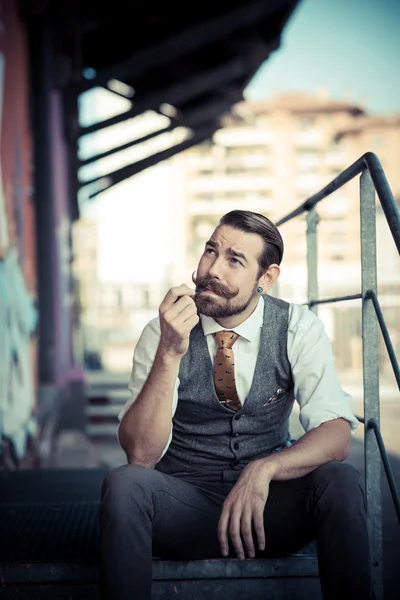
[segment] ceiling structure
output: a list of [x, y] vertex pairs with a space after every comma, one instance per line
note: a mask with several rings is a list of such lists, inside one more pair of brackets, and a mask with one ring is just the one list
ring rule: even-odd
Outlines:
[[175, 1], [163, 2], [156, 0], [115, 0], [103, 4], [86, 0], [21, 0], [21, 10], [25, 19], [45, 18], [50, 28], [54, 50], [59, 59], [56, 76], [67, 95], [67, 106], [73, 107], [70, 118], [76, 108], [76, 99], [81, 93], [94, 88], [103, 87], [130, 100], [129, 110], [100, 122], [84, 127], [79, 124], [76, 111], [75, 122], [66, 127], [69, 132], [74, 131], [75, 142], [80, 137], [128, 120], [150, 110], [169, 116], [168, 126], [76, 163], [76, 169], [181, 127], [187, 128], [190, 134], [174, 144], [108, 173], [96, 176], [83, 184], [93, 186], [100, 179], [103, 185], [89, 193], [92, 197], [131, 176], [181, 151], [210, 138], [220, 126], [222, 116], [228, 112], [232, 105], [243, 99], [243, 91], [260, 66], [279, 45], [283, 29], [299, 0], [223, 0], [186, 6]]

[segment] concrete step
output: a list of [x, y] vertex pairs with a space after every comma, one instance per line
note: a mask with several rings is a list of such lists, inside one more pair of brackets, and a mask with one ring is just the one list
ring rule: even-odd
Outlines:
[[[241, 561], [234, 559], [219, 559], [190, 561], [170, 561], [153, 559], [153, 575], [152, 600], [169, 600], [173, 598], [188, 600], [259, 600], [322, 600], [318, 574], [318, 564], [315, 554], [298, 553], [286, 558], [268, 559], [256, 559]], [[94, 562], [73, 562], [58, 562], [24, 563], [0, 563], [2, 578], [1, 599], [40, 600], [51, 598], [77, 600], [99, 600], [99, 580], [98, 564]]]
[[91, 438], [104, 438], [115, 439], [118, 423], [118, 415], [122, 408], [129, 398], [129, 391], [127, 387], [129, 379], [129, 374], [123, 373], [113, 373], [101, 371], [91, 371], [86, 373], [86, 404], [85, 411], [87, 419], [86, 433]]

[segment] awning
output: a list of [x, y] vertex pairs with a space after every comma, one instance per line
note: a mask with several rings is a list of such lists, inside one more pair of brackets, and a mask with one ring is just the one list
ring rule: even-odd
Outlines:
[[[103, 4], [80, 0], [61, 0], [46, 3], [26, 0], [22, 5], [28, 19], [40, 12], [45, 15], [51, 27], [55, 52], [68, 59], [69, 77], [65, 88], [71, 105], [71, 95], [76, 98], [81, 92], [101, 86], [131, 100], [130, 108], [123, 113], [88, 127], [75, 127], [77, 137], [126, 121], [149, 110], [169, 115], [168, 125], [156, 131], [76, 163], [77, 169], [177, 128], [187, 128], [188, 134], [174, 144], [108, 173], [97, 176], [83, 183], [92, 185], [91, 197], [149, 167], [211, 137], [221, 124], [221, 117], [229, 111], [231, 106], [243, 99], [243, 91], [259, 67], [280, 44], [281, 32], [299, 0], [235, 0], [190, 4], [186, 5], [176, 2], [114, 0]], [[96, 184], [100, 179], [103, 184], [96, 190]]]

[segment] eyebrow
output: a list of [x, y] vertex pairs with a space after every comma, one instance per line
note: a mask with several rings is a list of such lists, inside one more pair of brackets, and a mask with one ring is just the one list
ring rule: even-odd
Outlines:
[[[234, 257], [236, 257], [240, 258], [246, 262], [248, 264], [248, 260], [244, 254], [235, 250], [231, 248], [226, 249], [226, 253]], [[219, 244], [213, 240], [209, 240], [206, 242], [206, 246], [210, 246], [214, 248], [219, 248]]]

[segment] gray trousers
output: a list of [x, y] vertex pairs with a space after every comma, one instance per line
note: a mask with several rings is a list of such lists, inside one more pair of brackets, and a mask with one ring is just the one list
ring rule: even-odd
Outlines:
[[[101, 576], [102, 598], [109, 600], [149, 600], [151, 596], [152, 574], [152, 557], [186, 560], [212, 558], [221, 558], [217, 535], [217, 527], [224, 499], [232, 488], [240, 473], [232, 470], [207, 473], [175, 476], [167, 475], [156, 470], [135, 465], [125, 465], [107, 473], [103, 486], [100, 514], [101, 536]], [[275, 557], [288, 555], [316, 539], [321, 585], [324, 600], [350, 599], [367, 600], [372, 599], [371, 568], [364, 499], [358, 471], [349, 464], [332, 462], [318, 468], [304, 477], [285, 481], [272, 481], [264, 514], [266, 549], [255, 556]], [[230, 556], [235, 556], [232, 547]]]

